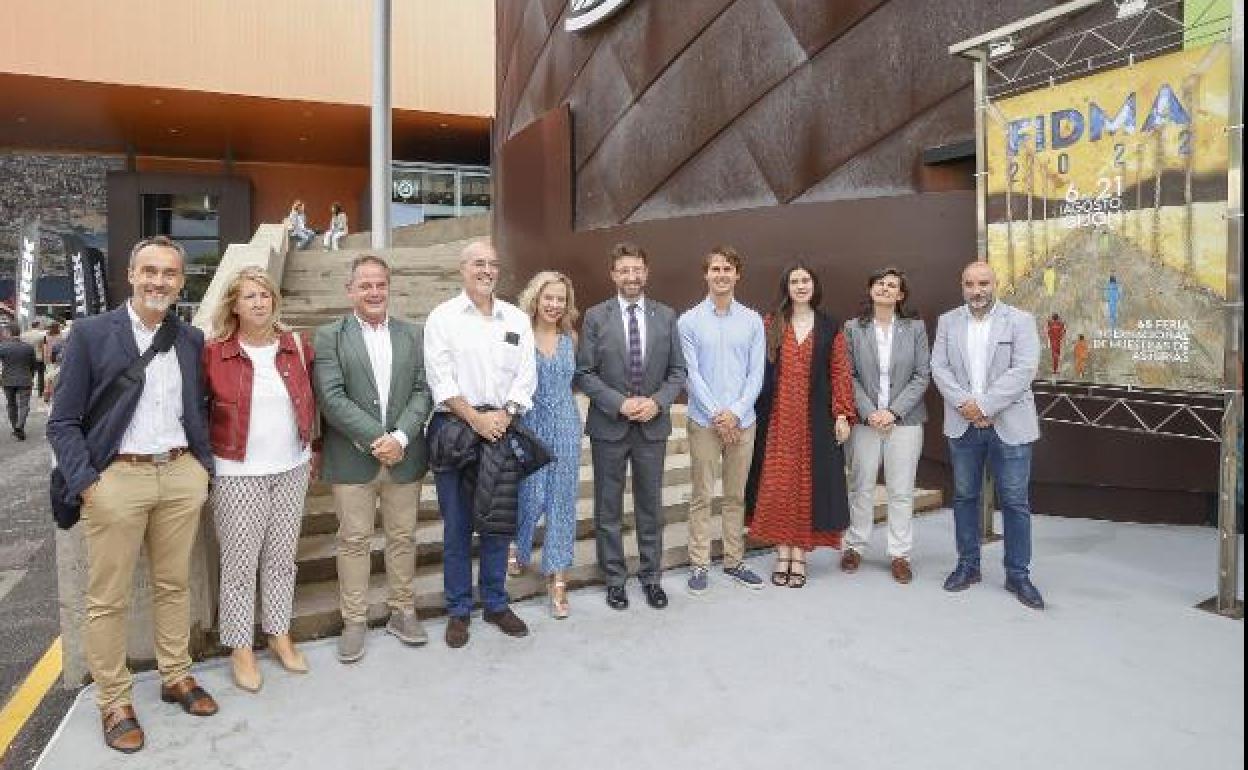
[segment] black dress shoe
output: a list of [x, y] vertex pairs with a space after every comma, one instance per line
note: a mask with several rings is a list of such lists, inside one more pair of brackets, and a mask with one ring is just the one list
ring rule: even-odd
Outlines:
[[643, 587], [647, 602], [649, 606], [655, 609], [663, 609], [667, 607], [668, 603], [668, 597], [660, 584], [650, 584]]
[[616, 610], [624, 610], [628, 608], [629, 602], [624, 586], [608, 586], [606, 592], [606, 602], [609, 607]]

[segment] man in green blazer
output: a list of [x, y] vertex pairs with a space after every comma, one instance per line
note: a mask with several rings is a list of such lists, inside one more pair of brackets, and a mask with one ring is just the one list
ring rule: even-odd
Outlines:
[[339, 523], [337, 538], [337, 568], [344, 628], [336, 650], [340, 661], [350, 664], [363, 658], [366, 634], [367, 592], [371, 570], [370, 547], [376, 513], [380, 506], [386, 538], [385, 553], [390, 618], [386, 630], [408, 645], [423, 645], [428, 639], [414, 608], [414, 537], [420, 497], [420, 480], [426, 471], [424, 426], [431, 409], [431, 398], [424, 376], [422, 326], [388, 316], [390, 270], [382, 258], [365, 254], [353, 260], [346, 290], [354, 312], [319, 328], [315, 340], [314, 384], [324, 425], [321, 479], [331, 484]]

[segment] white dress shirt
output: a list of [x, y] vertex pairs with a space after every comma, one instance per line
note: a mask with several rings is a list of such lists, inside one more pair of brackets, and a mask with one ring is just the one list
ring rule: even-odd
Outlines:
[[879, 364], [879, 384], [877, 402], [877, 409], [882, 410], [888, 410], [891, 384], [890, 369], [893, 338], [896, 320], [895, 319], [886, 324], [882, 324], [878, 321], [873, 321], [877, 350], [877, 357]]
[[[189, 446], [182, 422], [183, 410], [181, 371], [175, 348], [165, 352], [156, 354], [144, 370], [145, 379], [134, 414], [122, 438], [118, 452], [125, 454], [157, 454]], [[151, 346], [159, 327], [148, 329], [127, 300], [126, 307], [130, 317], [132, 331], [138, 349], [141, 355]]]
[[437, 306], [427, 317], [424, 332], [424, 358], [427, 382], [438, 411], [448, 411], [445, 401], [458, 396], [474, 407], [489, 406], [502, 408], [510, 401], [524, 410], [530, 409], [536, 385], [536, 365], [534, 340], [528, 315], [509, 303], [494, 297], [491, 315], [481, 314], [466, 293], [461, 293]]
[[646, 328], [645, 299], [643, 295], [633, 302], [617, 295], [621, 310], [626, 346], [629, 338], [629, 319], [628, 308], [630, 304], [636, 304], [636, 315], [638, 327], [640, 349], [643, 365], [645, 361], [646, 347]]
[[[359, 324], [372, 370], [374, 381], [377, 387], [381, 420], [384, 426], [386, 420], [391, 384], [393, 364], [393, 351], [388, 316], [375, 325], [362, 318], [357, 314], [356, 319]], [[407, 448], [409, 439], [403, 431], [396, 430], [388, 434], [397, 439], [402, 447]]]
[[996, 302], [981, 320], [968, 310], [967, 341], [966, 339], [972, 395], [981, 396], [986, 392], [988, 371], [992, 350], [991, 331], [992, 323], [996, 310]]

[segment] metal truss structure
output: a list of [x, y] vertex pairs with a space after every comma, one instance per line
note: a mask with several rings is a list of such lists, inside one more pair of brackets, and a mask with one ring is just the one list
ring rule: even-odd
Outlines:
[[1228, 402], [1221, 393], [1186, 393], [1053, 381], [1035, 381], [1033, 389], [1040, 418], [1044, 421], [1141, 434], [1199, 440], [1217, 443], [1223, 441], [1222, 426]]
[[1076, 33], [1041, 42], [1016, 43], [1012, 36], [996, 42], [995, 54], [987, 58], [986, 94], [991, 98], [999, 98], [1110, 68], [1179, 48], [1185, 43], [1195, 43], [1227, 38], [1232, 20], [1230, 15], [1213, 12], [1211, 4], [1194, 19], [1184, 19], [1184, 0], [1163, 0], [1149, 3], [1137, 13], [1109, 21]]

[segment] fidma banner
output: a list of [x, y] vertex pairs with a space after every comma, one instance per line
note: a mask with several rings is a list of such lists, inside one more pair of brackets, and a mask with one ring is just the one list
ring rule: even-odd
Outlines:
[[1038, 376], [1059, 380], [1195, 391], [1223, 389], [1228, 235], [1226, 219], [1229, 147], [1230, 44], [1218, 42], [989, 103], [986, 117], [988, 258], [1000, 276], [1002, 300], [1035, 313], [1045, 351]]

